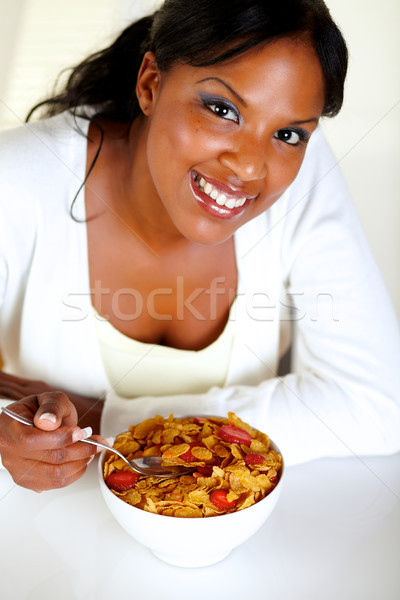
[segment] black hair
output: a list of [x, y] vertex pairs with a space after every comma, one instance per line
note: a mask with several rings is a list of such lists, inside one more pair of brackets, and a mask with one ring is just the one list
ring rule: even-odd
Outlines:
[[322, 0], [217, 0], [165, 0], [162, 6], [154, 15], [142, 18], [125, 29], [112, 45], [90, 56], [72, 70], [64, 89], [59, 93], [35, 106], [28, 115], [27, 120], [36, 109], [41, 107], [45, 109], [45, 116], [51, 116], [67, 110], [75, 114], [85, 115], [85, 109], [90, 108], [90, 120], [98, 123], [98, 117], [118, 122], [132, 122], [141, 113], [135, 93], [137, 76], [145, 51], [154, 52], [159, 69], [164, 73], [178, 63], [200, 66], [212, 65], [234, 57], [258, 45], [266, 44], [283, 37], [303, 37], [312, 44], [319, 59], [323, 73], [325, 88], [325, 101], [322, 116], [335, 116], [342, 106], [348, 58], [346, 44], [327, 7]]

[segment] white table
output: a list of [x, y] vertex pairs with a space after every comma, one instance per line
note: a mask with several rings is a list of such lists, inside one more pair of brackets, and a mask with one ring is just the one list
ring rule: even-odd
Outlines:
[[82, 480], [65, 489], [38, 494], [16, 487], [6, 471], [0, 472], [0, 508], [1, 530], [0, 592], [1, 600], [78, 600], [142, 598], [146, 600], [226, 600], [232, 599], [292, 600], [400, 600], [400, 454], [392, 457], [360, 459], [320, 460], [288, 469], [280, 501], [272, 516], [258, 533], [219, 564], [202, 569], [181, 569], [164, 564], [128, 536], [112, 518], [99, 493], [95, 460]]

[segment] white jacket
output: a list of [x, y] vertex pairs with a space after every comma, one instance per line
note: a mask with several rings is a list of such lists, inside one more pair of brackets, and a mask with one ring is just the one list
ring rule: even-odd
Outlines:
[[[225, 414], [229, 409], [271, 436], [280, 448], [288, 465], [323, 456], [383, 454], [400, 450], [400, 338], [395, 315], [337, 166], [319, 130], [312, 135], [300, 173], [282, 198], [264, 214], [244, 226], [234, 235], [239, 279], [234, 344], [225, 388], [211, 389], [207, 394], [169, 397], [119, 398], [112, 391], [103, 367], [91, 311], [83, 192], [79, 196], [73, 212], [82, 222], [71, 219], [70, 205], [83, 179], [86, 162], [86, 140], [68, 114], [0, 133], [0, 345], [7, 371], [26, 378], [40, 379], [54, 386], [86, 395], [106, 398], [102, 421], [102, 434], [114, 435], [151, 414]], [[286, 347], [292, 329], [292, 372], [284, 377], [276, 377], [280, 357]], [[80, 131], [87, 132], [87, 121], [79, 120]]]

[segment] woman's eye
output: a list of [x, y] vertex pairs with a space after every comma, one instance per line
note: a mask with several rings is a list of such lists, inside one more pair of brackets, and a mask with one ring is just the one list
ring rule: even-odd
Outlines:
[[211, 97], [201, 95], [202, 102], [205, 107], [216, 115], [221, 118], [239, 123], [240, 119], [240, 115], [236, 108], [226, 101]]
[[306, 131], [302, 129], [281, 129], [274, 133], [274, 137], [288, 144], [293, 145], [298, 145], [301, 143], [307, 143], [311, 135]]
[[234, 110], [227, 106], [222, 103], [215, 103], [207, 106], [211, 110], [217, 115], [223, 118], [234, 121], [238, 122], [238, 118], [237, 115]]

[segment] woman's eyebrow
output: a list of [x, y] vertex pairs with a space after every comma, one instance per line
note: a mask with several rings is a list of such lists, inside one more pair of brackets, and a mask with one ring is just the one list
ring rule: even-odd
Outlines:
[[308, 123], [318, 123], [319, 121], [319, 119], [315, 117], [312, 118], [303, 120], [294, 121], [289, 124], [292, 125], [302, 125]]
[[247, 107], [247, 104], [243, 98], [228, 84], [222, 79], [218, 77], [208, 77], [196, 82], [198, 83], [202, 83], [208, 81], [216, 81], [220, 83], [225, 86], [236, 99], [245, 107]]

